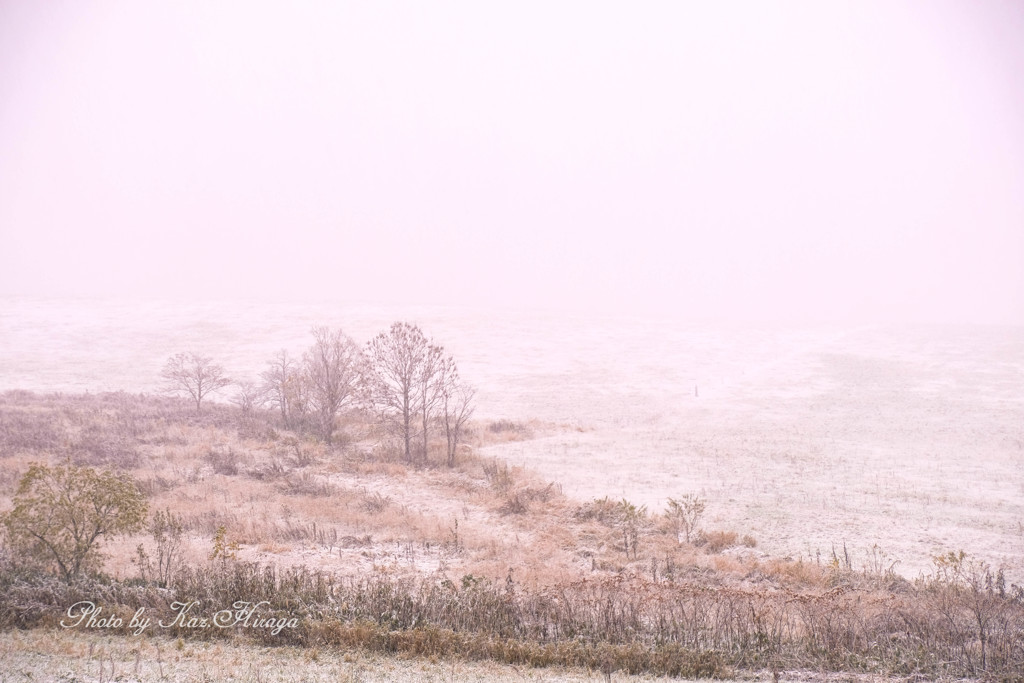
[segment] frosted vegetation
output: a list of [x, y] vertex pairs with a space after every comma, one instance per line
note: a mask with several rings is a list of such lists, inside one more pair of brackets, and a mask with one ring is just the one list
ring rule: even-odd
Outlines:
[[543, 438], [489, 446], [483, 453], [534, 469], [580, 499], [610, 496], [661, 510], [669, 497], [694, 492], [716, 502], [707, 523], [751, 532], [765, 553], [796, 558], [828, 557], [844, 544], [856, 565], [866, 563], [881, 549], [908, 578], [928, 569], [935, 554], [961, 549], [1005, 568], [1009, 576], [1024, 580], [1024, 329], [999, 327], [807, 328], [778, 326], [718, 327], [668, 320], [580, 317], [430, 309], [218, 304], [194, 305], [8, 301], [0, 311], [0, 387], [50, 392], [155, 391], [160, 387], [159, 370], [171, 354], [194, 349], [215, 358], [236, 379], [256, 381], [267, 360], [281, 349], [304, 350], [313, 325], [329, 324], [363, 343], [399, 318], [415, 321], [441, 341], [458, 360], [462, 376], [477, 388], [476, 417], [490, 419], [541, 420], [566, 427]]
[[[0, 589], [0, 626], [54, 627], [64, 605], [96, 599], [125, 612], [166, 610], [167, 594], [225, 604], [238, 595], [267, 600], [278, 617], [298, 613], [302, 627], [281, 633], [213, 634], [233, 647], [253, 643], [364, 652], [393, 653], [596, 671], [705, 676], [808, 670], [935, 676], [1006, 674], [1024, 661], [1024, 334], [1012, 328], [877, 328], [710, 327], [678, 321], [364, 308], [146, 305], [14, 301], [0, 309], [0, 416], [0, 506], [7, 535]], [[137, 481], [151, 511], [144, 530], [135, 523], [101, 538], [104, 553], [81, 549], [81, 574], [48, 570], [44, 540], [24, 531], [48, 519], [31, 465], [40, 459], [55, 468], [66, 457], [80, 465], [114, 469]], [[401, 348], [412, 345], [429, 373], [409, 373]], [[206, 391], [181, 382], [191, 369], [203, 375]], [[393, 320], [414, 320], [429, 338]], [[356, 367], [360, 352], [376, 370]]]

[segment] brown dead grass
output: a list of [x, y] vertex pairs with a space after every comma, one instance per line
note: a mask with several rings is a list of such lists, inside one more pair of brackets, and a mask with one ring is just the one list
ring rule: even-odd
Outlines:
[[[744, 585], [768, 583], [791, 590], [819, 590], [830, 586], [830, 569], [813, 563], [767, 558], [753, 550], [757, 541], [737, 530], [706, 530], [695, 545], [681, 544], [658, 512], [639, 508], [632, 523], [623, 516], [629, 502], [612, 500], [576, 501], [565, 496], [559, 486], [526, 469], [474, 454], [474, 449], [497, 440], [534, 438], [563, 426], [535, 423], [473, 424], [472, 437], [453, 468], [443, 467], [440, 443], [427, 466], [396, 461], [395, 450], [377, 442], [351, 441], [336, 450], [280, 430], [263, 429], [275, 438], [255, 438], [237, 429], [237, 415], [219, 408], [202, 419], [159, 400], [135, 396], [112, 404], [106, 397], [59, 398], [0, 394], [0, 416], [22, 415], [12, 422], [34, 430], [48, 418], [54, 431], [129, 434], [128, 444], [137, 456], [120, 463], [147, 491], [152, 509], [168, 510], [183, 518], [187, 535], [182, 551], [183, 563], [196, 566], [208, 561], [216, 531], [223, 526], [227, 542], [239, 544], [238, 560], [272, 564], [284, 568], [305, 566], [345, 577], [379, 573], [394, 577], [429, 575], [483, 577], [496, 582], [513, 580], [532, 589], [609, 576], [644, 577], [653, 581], [706, 580]], [[20, 434], [0, 459], [0, 503], [7, 507], [18, 479], [32, 461], [55, 462], [75, 453], [52, 447], [53, 434], [46, 432], [34, 443], [32, 434]], [[135, 577], [134, 550], [140, 543], [152, 549], [152, 538], [141, 536], [104, 540], [108, 573], [119, 578]], [[350, 422], [349, 433], [374, 433]]]
[[[0, 634], [0, 671], [6, 681], [72, 680], [191, 681], [229, 680], [247, 683], [369, 683], [373, 682], [420, 683], [463, 681], [492, 681], [498, 683], [535, 678], [536, 674], [520, 666], [485, 662], [439, 659], [435, 657], [392, 656], [351, 648], [298, 648], [260, 646], [245, 642], [194, 643], [165, 638], [115, 638], [75, 630], [6, 631]], [[544, 671], [541, 679], [553, 683], [581, 683], [594, 680], [592, 673], [584, 669], [553, 668]], [[648, 681], [663, 680], [651, 675], [636, 676], [619, 673], [615, 681]]]

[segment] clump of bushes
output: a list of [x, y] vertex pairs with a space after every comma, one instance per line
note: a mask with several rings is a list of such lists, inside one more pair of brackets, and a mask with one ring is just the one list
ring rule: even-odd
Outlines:
[[508, 494], [503, 503], [497, 510], [503, 514], [511, 514], [520, 515], [528, 512], [533, 502], [547, 503], [554, 494], [555, 488], [554, 483], [541, 487], [524, 487]]
[[523, 424], [506, 419], [493, 421], [488, 424], [487, 429], [490, 433], [497, 434], [508, 433], [525, 436], [530, 433], [529, 428]]
[[757, 543], [756, 539], [749, 535], [740, 536], [737, 532], [724, 530], [711, 530], [706, 532], [702, 531], [698, 533], [694, 544], [711, 553], [718, 553], [730, 548], [741, 546], [751, 548], [756, 547]]
[[516, 478], [514, 473], [505, 462], [493, 459], [483, 463], [483, 472], [490, 486], [498, 493], [505, 493], [514, 485]]
[[225, 449], [210, 449], [203, 458], [212, 466], [214, 473], [230, 476], [239, 475], [241, 463], [241, 458], [237, 452], [230, 448]]
[[287, 495], [298, 496], [305, 496], [323, 498], [331, 497], [337, 494], [338, 489], [325, 478], [305, 472], [287, 477], [283, 482], [282, 489]]

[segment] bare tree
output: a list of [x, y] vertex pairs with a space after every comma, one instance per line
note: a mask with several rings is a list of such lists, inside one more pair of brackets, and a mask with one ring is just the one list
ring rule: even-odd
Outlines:
[[252, 382], [246, 381], [238, 383], [236, 392], [231, 401], [240, 408], [241, 412], [247, 417], [252, 416], [254, 412], [264, 404], [265, 399], [265, 395], [263, 387]]
[[691, 543], [691, 535], [695, 533], [706, 508], [706, 500], [694, 494], [686, 494], [677, 500], [672, 498], [668, 498], [668, 508], [665, 514], [675, 534], [679, 543], [684, 534], [687, 543]]
[[440, 400], [440, 420], [446, 437], [447, 447], [447, 465], [452, 468], [455, 464], [456, 451], [464, 432], [464, 426], [473, 414], [472, 402], [476, 391], [463, 383], [460, 378], [456, 364], [451, 356], [447, 356], [442, 361], [437, 374], [438, 395]]
[[305, 415], [307, 404], [306, 380], [301, 364], [289, 356], [286, 350], [281, 350], [268, 363], [268, 367], [261, 375], [262, 387], [271, 406], [280, 411], [283, 426], [287, 429], [295, 429]]
[[223, 367], [213, 363], [210, 357], [196, 355], [192, 353], [178, 353], [168, 360], [161, 374], [166, 381], [166, 390], [172, 393], [188, 395], [195, 403], [197, 413], [201, 411], [202, 400], [208, 395], [230, 385], [231, 381], [226, 375]]
[[340, 330], [332, 331], [325, 327], [315, 327], [312, 331], [315, 340], [304, 356], [304, 373], [308, 384], [310, 408], [315, 418], [317, 431], [326, 443], [332, 443], [336, 419], [342, 409], [354, 399], [359, 380], [360, 352], [355, 343]]
[[434, 418], [442, 399], [439, 378], [445, 359], [443, 347], [429, 343], [424, 352], [418, 372], [419, 409], [421, 420], [422, 451], [424, 460], [427, 460], [429, 437], [429, 425]]
[[364, 380], [367, 403], [376, 411], [384, 424], [403, 441], [406, 460], [412, 462], [412, 442], [415, 436], [415, 419], [422, 409], [424, 374], [424, 365], [428, 356], [430, 345], [418, 326], [402, 322], [396, 322], [385, 332], [379, 334], [367, 344], [366, 354], [368, 363]]

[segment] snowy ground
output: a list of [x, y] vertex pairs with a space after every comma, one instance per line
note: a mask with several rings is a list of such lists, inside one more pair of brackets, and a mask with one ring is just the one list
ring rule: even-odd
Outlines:
[[541, 420], [566, 425], [562, 434], [490, 447], [488, 453], [534, 468], [575, 497], [624, 497], [659, 511], [667, 497], [700, 492], [709, 500], [706, 526], [753, 534], [761, 552], [827, 561], [846, 546], [855, 567], [878, 561], [911, 577], [929, 569], [932, 555], [960, 549], [1007, 570], [1009, 580], [1024, 583], [1024, 329], [987, 327], [821, 328], [703, 326], [684, 321], [399, 308], [215, 304], [186, 305], [10, 300], [0, 303], [0, 389], [22, 388], [46, 392], [153, 391], [159, 388], [159, 372], [168, 355], [185, 349], [211, 355], [239, 379], [255, 379], [270, 356], [281, 347], [301, 353], [315, 324], [342, 328], [361, 343], [399, 318], [417, 323], [455, 354], [465, 378], [479, 387], [477, 417]]

